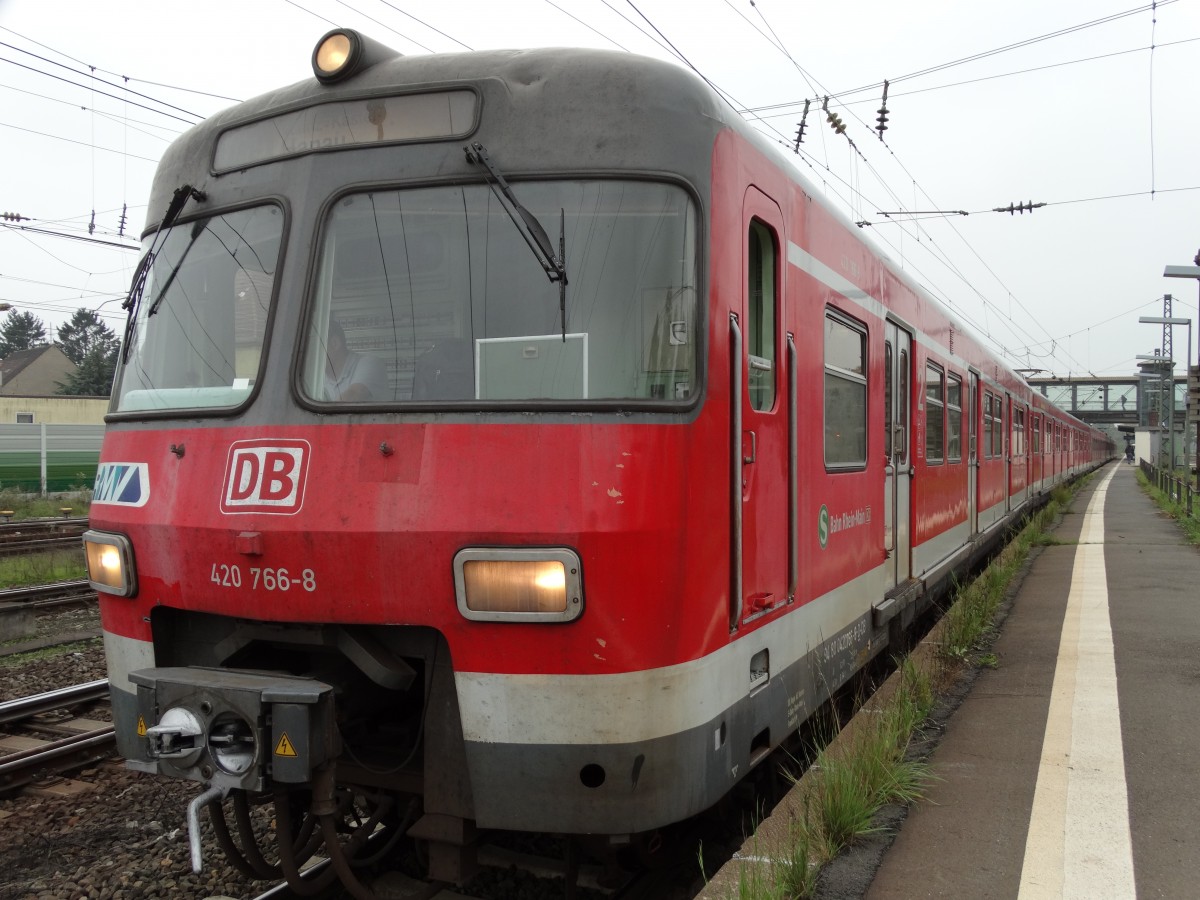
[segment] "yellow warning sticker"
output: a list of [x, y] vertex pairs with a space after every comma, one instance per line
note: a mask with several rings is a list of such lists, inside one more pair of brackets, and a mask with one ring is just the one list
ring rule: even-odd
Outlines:
[[147, 728], [143, 717], [139, 716], [137, 723], [137, 735], [144, 737], [147, 735]]
[[283, 732], [274, 750], [274, 755], [285, 757], [297, 757], [298, 755], [286, 732]]

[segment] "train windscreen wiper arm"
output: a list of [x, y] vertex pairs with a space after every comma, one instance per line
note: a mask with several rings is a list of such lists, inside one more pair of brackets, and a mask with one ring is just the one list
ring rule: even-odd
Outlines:
[[147, 316], [152, 316], [156, 314], [187, 256], [199, 237], [206, 230], [210, 217], [194, 221], [188, 243], [180, 255], [178, 260], [174, 266], [148, 309]]
[[135, 323], [149, 273], [167, 232], [178, 218], [188, 200], [193, 198], [202, 203], [206, 198], [206, 194], [190, 185], [186, 184], [176, 189], [160, 224], [150, 248], [140, 262], [132, 280], [130, 291], [122, 306], [128, 314], [122, 352], [122, 361], [127, 363], [131, 350]]
[[552, 283], [559, 285], [561, 327], [564, 343], [566, 338], [566, 320], [565, 305], [567, 278], [565, 263], [565, 210], [560, 209], [560, 223], [559, 246], [557, 256], [548, 235], [536, 217], [522, 205], [503, 176], [492, 163], [484, 146], [478, 141], [463, 147], [468, 162], [482, 164], [487, 171], [487, 182]]

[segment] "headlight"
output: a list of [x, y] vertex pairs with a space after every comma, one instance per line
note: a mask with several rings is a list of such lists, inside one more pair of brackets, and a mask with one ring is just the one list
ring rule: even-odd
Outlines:
[[323, 36], [314, 49], [312, 56], [312, 67], [315, 76], [322, 85], [331, 85], [353, 76], [382, 61], [400, 56], [398, 52], [351, 29], [338, 28]]
[[573, 620], [581, 614], [583, 606], [581, 568], [578, 556], [571, 550], [564, 548], [468, 548], [458, 552], [453, 560], [458, 608], [465, 618], [482, 621], [531, 622], [546, 621], [560, 622]]
[[125, 536], [88, 530], [83, 536], [89, 582], [96, 591], [132, 598], [137, 593], [137, 582], [131, 542]]
[[314, 72], [319, 79], [335, 80], [352, 58], [355, 47], [350, 33], [338, 30], [324, 36], [314, 52], [313, 63]]

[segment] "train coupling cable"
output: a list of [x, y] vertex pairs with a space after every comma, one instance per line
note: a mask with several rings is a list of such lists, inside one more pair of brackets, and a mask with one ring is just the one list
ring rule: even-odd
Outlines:
[[195, 798], [189, 804], [187, 812], [192, 869], [194, 875], [202, 872], [202, 853], [199, 816], [200, 808], [214, 801], [223, 801], [228, 793], [228, 788], [213, 785]]

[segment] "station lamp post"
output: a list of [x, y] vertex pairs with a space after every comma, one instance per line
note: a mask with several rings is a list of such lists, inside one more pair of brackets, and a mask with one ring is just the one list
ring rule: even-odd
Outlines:
[[[1195, 265], [1187, 266], [1166, 265], [1164, 272], [1164, 277], [1171, 278], [1189, 278], [1195, 280], [1200, 284], [1200, 251], [1194, 259]], [[1187, 357], [1189, 405], [1195, 395], [1200, 395], [1200, 345], [1197, 349], [1197, 366], [1193, 369], [1191, 365], [1190, 342]], [[1197, 480], [1200, 485], [1200, 415], [1198, 421], [1196, 443], [1197, 465]]]
[[[1168, 425], [1169, 429], [1170, 460], [1169, 469], [1173, 475], [1175, 463], [1174, 451], [1175, 447], [1174, 427], [1175, 389], [1173, 373], [1174, 359], [1164, 360], [1166, 371], [1166, 390], [1168, 395], [1169, 411]], [[1138, 318], [1140, 324], [1156, 324], [1171, 327], [1182, 324], [1187, 326], [1186, 360], [1185, 369], [1190, 365], [1192, 319], [1179, 317], [1157, 317], [1143, 316]], [[1188, 410], [1185, 405], [1184, 415], [1183, 434], [1185, 442], [1184, 457], [1185, 469], [1187, 469], [1187, 455], [1186, 440], [1189, 424]]]

